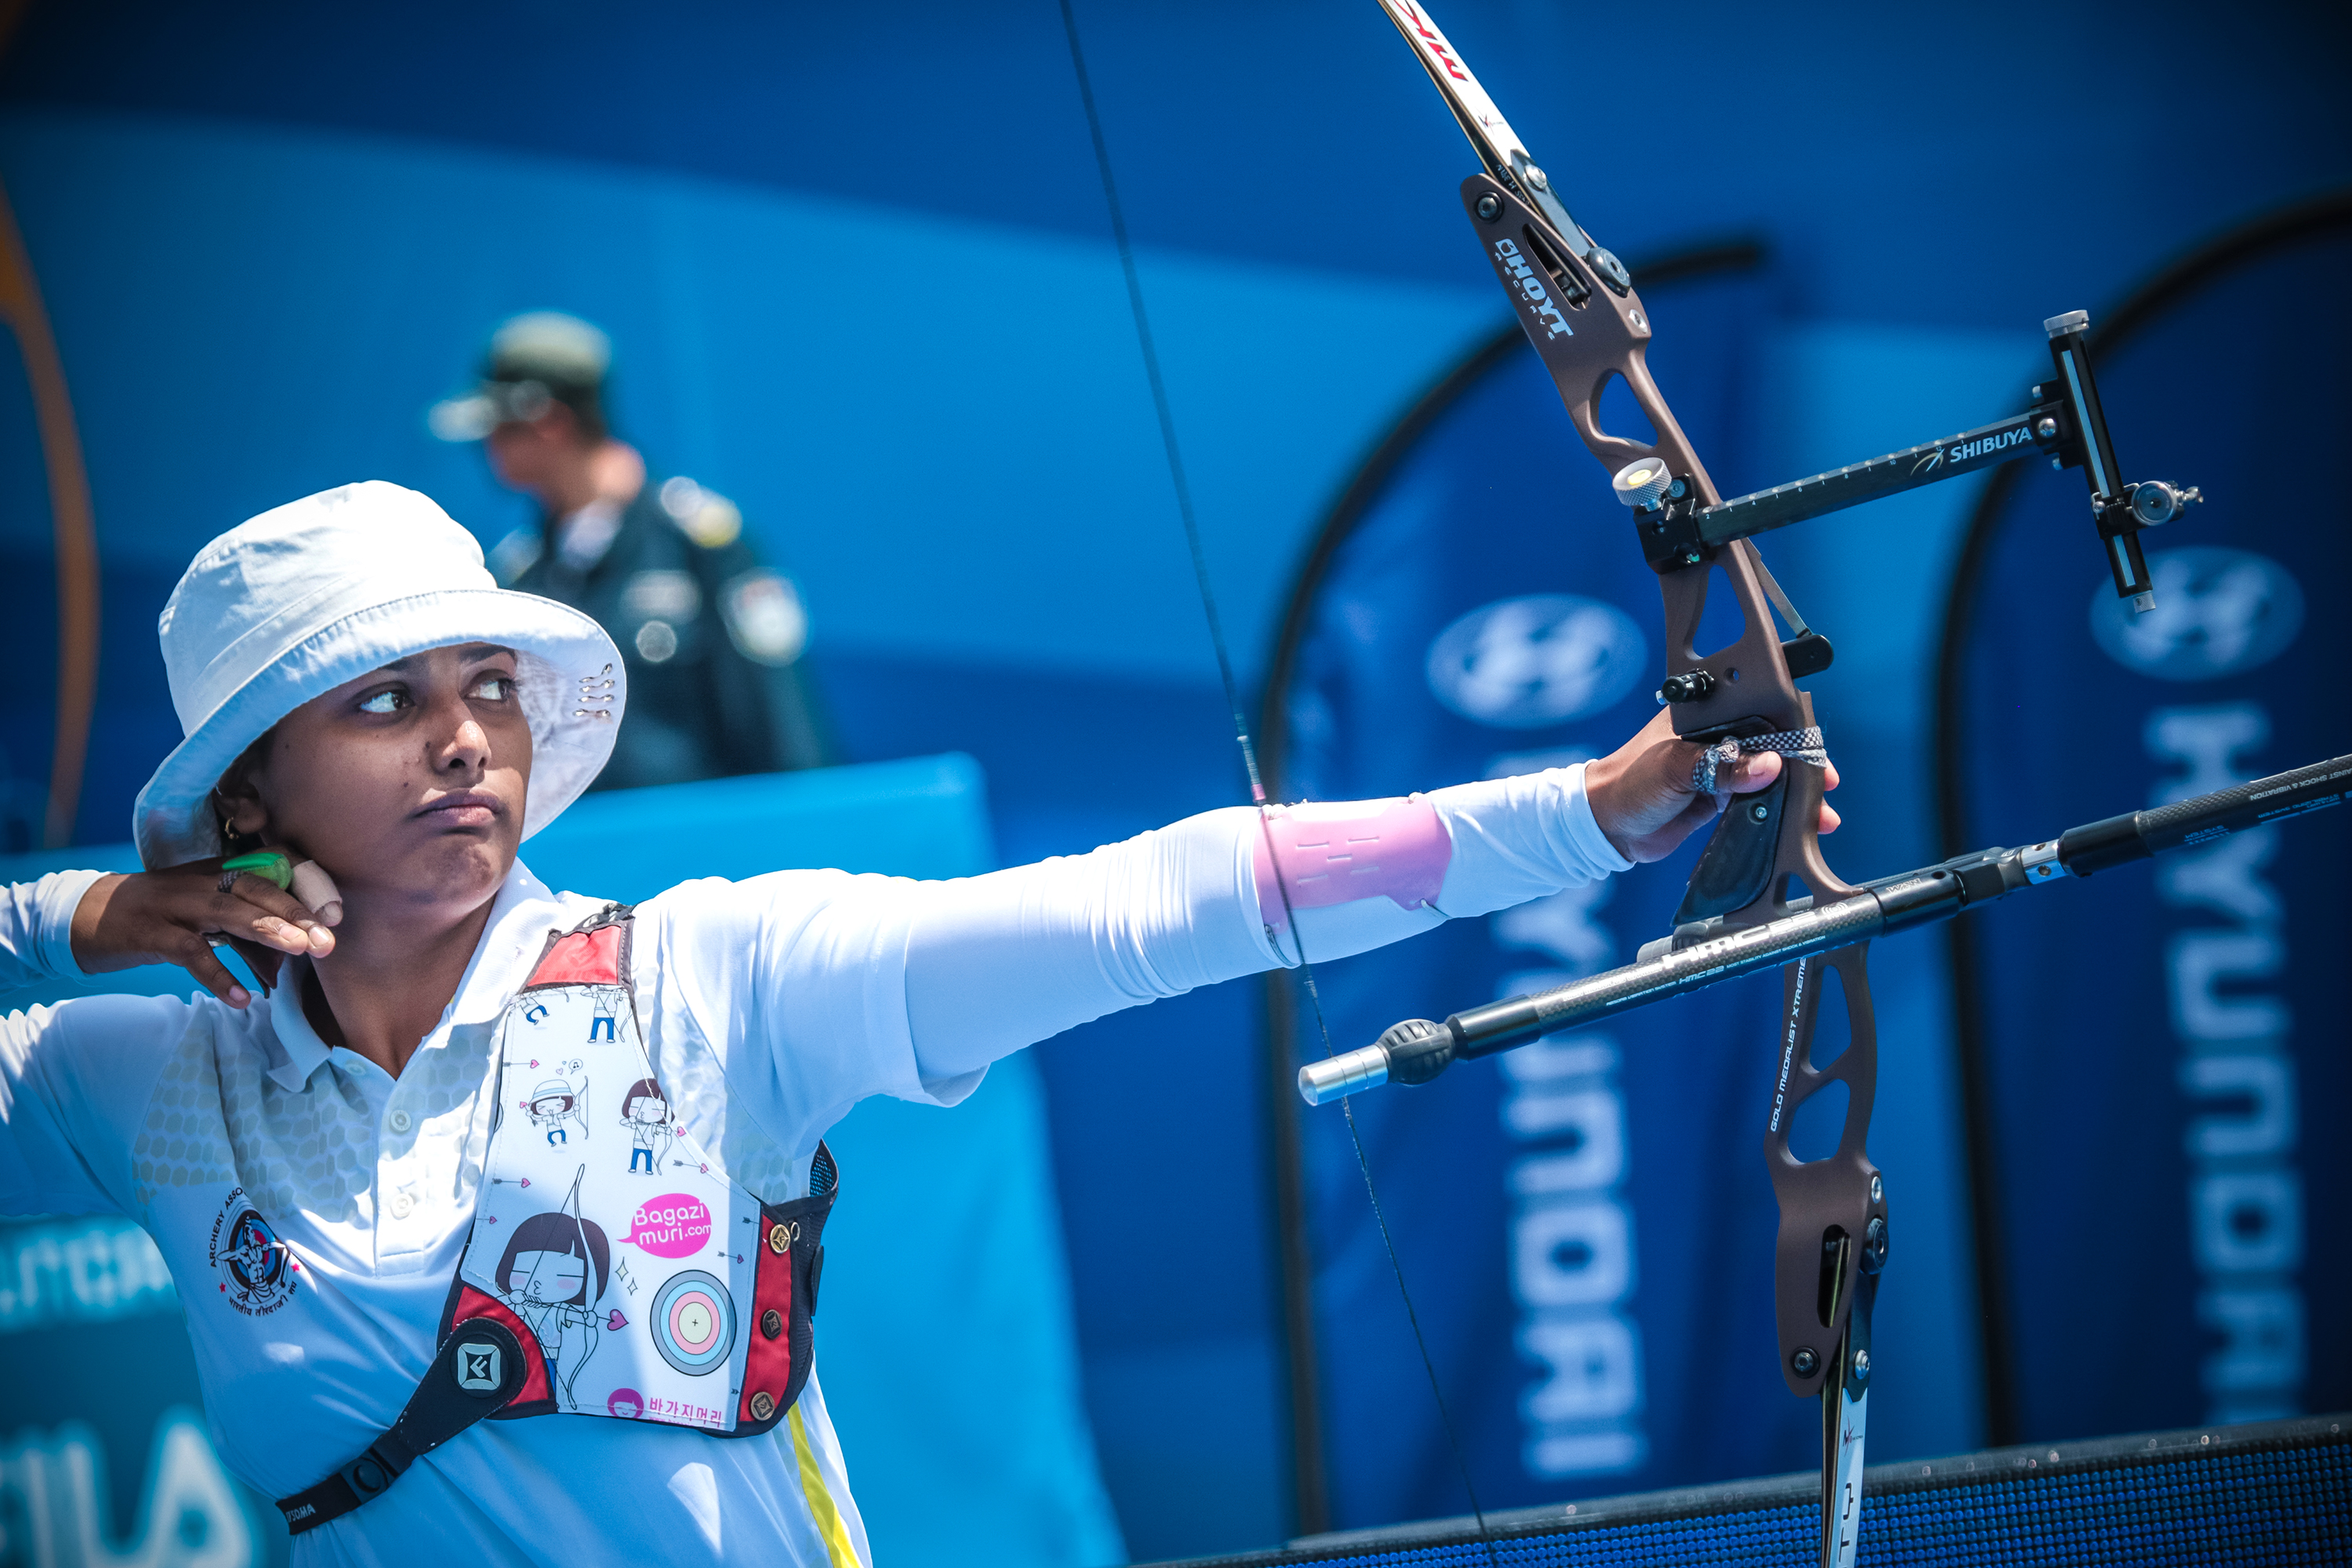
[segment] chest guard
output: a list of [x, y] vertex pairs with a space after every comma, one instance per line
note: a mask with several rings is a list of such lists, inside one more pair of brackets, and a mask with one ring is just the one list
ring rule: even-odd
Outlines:
[[499, 1024], [492, 1132], [468, 1240], [443, 1310], [436, 1359], [393, 1427], [322, 1483], [278, 1503], [295, 1534], [350, 1511], [387, 1488], [411, 1462], [477, 1421], [562, 1414], [694, 1427], [720, 1437], [764, 1434], [795, 1403], [810, 1373], [823, 1226], [838, 1193], [837, 1167], [821, 1142], [811, 1163], [808, 1196], [771, 1205], [730, 1180], [680, 1123], [646, 1049], [631, 982], [632, 910], [615, 904], [549, 943]]

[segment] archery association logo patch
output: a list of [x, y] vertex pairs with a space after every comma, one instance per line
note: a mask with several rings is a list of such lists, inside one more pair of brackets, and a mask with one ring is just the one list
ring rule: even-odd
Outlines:
[[248, 1316], [264, 1316], [277, 1311], [291, 1299], [299, 1284], [299, 1263], [239, 1187], [232, 1190], [215, 1218], [208, 1239], [208, 1257], [219, 1278], [218, 1289], [231, 1306]]
[[1577, 595], [1543, 594], [1493, 602], [1456, 619], [1433, 639], [1426, 658], [1426, 674], [1431, 691], [1448, 710], [1475, 721], [1502, 728], [1533, 729], [1563, 722], [1608, 710], [1633, 690], [1647, 666], [1646, 640], [1632, 618], [1612, 605]]

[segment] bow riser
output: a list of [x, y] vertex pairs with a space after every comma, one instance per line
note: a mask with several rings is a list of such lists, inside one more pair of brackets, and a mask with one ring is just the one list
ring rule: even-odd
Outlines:
[[[1874, 1016], [1867, 985], [1865, 942], [1805, 959], [1784, 969], [1784, 1026], [1781, 1050], [1765, 1139], [1767, 1163], [1780, 1211], [1775, 1272], [1775, 1308], [1785, 1379], [1792, 1394], [1815, 1397], [1834, 1372], [1849, 1388], [1867, 1384], [1867, 1364], [1857, 1374], [1839, 1351], [1855, 1305], [1857, 1281], [1884, 1262], [1888, 1213], [1881, 1174], [1866, 1155], [1865, 1140], [1874, 1100], [1877, 1058]], [[1843, 1083], [1849, 1094], [1837, 1149], [1828, 1157], [1801, 1163], [1790, 1148], [1790, 1134], [1799, 1107], [1833, 1083]], [[1815, 1066], [1812, 1045], [1829, 972], [1837, 973], [1849, 1024], [1849, 1044], [1826, 1068]]]
[[[1604, 289], [1547, 218], [1492, 175], [1477, 174], [1460, 187], [1465, 211], [1532, 346], [1545, 365], [1584, 445], [1612, 474], [1651, 458], [1664, 463], [1676, 482], [1661, 505], [1634, 510], [1636, 531], [1664, 530], [1670, 513], [1718, 504], [1717, 491], [1648, 371], [1644, 358], [1653, 330], [1639, 295]], [[1688, 560], [1668, 562], [1660, 574], [1668, 677], [1701, 677], [1705, 695], [1673, 704], [1675, 732], [1692, 739], [1810, 730], [1813, 725], [1811, 698], [1795, 688], [1765, 589], [1760, 557], [1746, 540], [1691, 549]], [[1818, 903], [1851, 896], [1853, 889], [1828, 869], [1817, 842], [1818, 808], [1825, 778], [1820, 766], [1789, 757], [1786, 806], [1759, 818], [1746, 803], [1722, 818], [1693, 879], [1719, 896], [1696, 912], [1708, 916], [1729, 913], [1738, 924], [1759, 923], [1785, 915], [1787, 878], [1798, 877]], [[1622, 379], [1657, 436], [1651, 445], [1612, 435], [1599, 427], [1598, 405], [1612, 378]], [[1743, 618], [1741, 636], [1726, 647], [1702, 653], [1696, 642], [1718, 568]], [[1730, 904], [1716, 907], [1726, 887], [1737, 888]], [[1727, 879], [1725, 865], [1741, 868]]]
[[[1460, 186], [1465, 209], [1533, 345], [1555, 380], [1579, 436], [1612, 474], [1643, 457], [1660, 456], [1714, 505], [1720, 498], [1646, 369], [1645, 353], [1653, 330], [1640, 298], [1630, 287], [1621, 295], [1607, 289], [1551, 221], [1493, 174], [1475, 174]], [[1659, 437], [1653, 446], [1606, 434], [1597, 425], [1597, 405], [1612, 376], [1622, 376]]]
[[[1878, 1279], [1888, 1252], [1888, 1215], [1883, 1179], [1864, 1148], [1877, 1077], [1876, 1033], [1866, 978], [1866, 942], [1800, 961], [1785, 969], [1782, 1056], [1764, 1147], [1781, 1216], [1775, 1259], [1775, 1304], [1784, 1376], [1792, 1392], [1822, 1400], [1823, 1466], [1819, 1562], [1822, 1568], [1853, 1568], [1857, 1552], [1871, 1373], [1871, 1321]], [[1801, 1163], [1788, 1145], [1797, 1109], [1833, 1082], [1848, 1089], [1847, 1110], [1835, 1152], [1821, 1160]], [[1814, 1065], [1813, 1044], [1822, 991], [1832, 970], [1838, 974], [1849, 1017], [1850, 1043], [1826, 1068]]]

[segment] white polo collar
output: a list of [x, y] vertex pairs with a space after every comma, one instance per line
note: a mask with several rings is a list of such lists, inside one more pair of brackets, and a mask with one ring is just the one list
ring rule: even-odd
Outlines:
[[[499, 1016], [543, 946], [547, 931], [562, 928], [563, 907], [555, 895], [518, 859], [496, 895], [489, 918], [451, 1005], [419, 1050], [437, 1047], [451, 1026], [494, 1021]], [[267, 1075], [287, 1092], [301, 1092], [320, 1067], [332, 1060], [333, 1051], [310, 1026], [299, 999], [311, 964], [306, 957], [287, 961], [270, 1002]]]

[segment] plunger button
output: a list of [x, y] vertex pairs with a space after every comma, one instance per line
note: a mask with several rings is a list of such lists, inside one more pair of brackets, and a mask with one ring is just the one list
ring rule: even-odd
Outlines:
[[1670, 468], [1664, 460], [1654, 456], [1637, 459], [1618, 470], [1612, 480], [1612, 489], [1622, 503], [1636, 509], [1654, 507], [1674, 483]]

